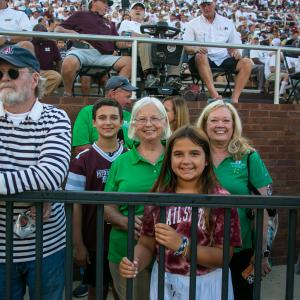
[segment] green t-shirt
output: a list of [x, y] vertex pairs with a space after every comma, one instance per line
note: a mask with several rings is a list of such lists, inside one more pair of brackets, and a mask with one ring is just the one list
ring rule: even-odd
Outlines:
[[[163, 158], [163, 154], [154, 165], [152, 164], [139, 155], [134, 145], [131, 150], [119, 156], [113, 163], [111, 167], [105, 189], [106, 192], [149, 192], [153, 185], [159, 174]], [[113, 263], [118, 264], [124, 256], [127, 256], [127, 231], [112, 228], [110, 235], [108, 259]], [[142, 215], [144, 211], [144, 206], [138, 204], [135, 208], [135, 215]], [[128, 216], [128, 205], [120, 205], [119, 210], [124, 216]]]
[[[92, 144], [98, 140], [98, 133], [96, 129], [93, 125], [93, 121], [92, 114], [93, 105], [88, 105], [81, 109], [75, 121], [73, 129], [72, 145], [73, 147], [85, 145]], [[124, 136], [125, 144], [126, 148], [132, 148], [133, 141], [128, 138], [128, 129], [131, 115], [130, 112], [123, 110], [123, 121], [122, 128]]]
[[[231, 194], [244, 195], [249, 195], [250, 193], [248, 186], [248, 174], [247, 161], [248, 155], [245, 155], [240, 161], [236, 161], [231, 157], [227, 157], [220, 163], [218, 167], [214, 167], [214, 171], [221, 186], [228, 190]], [[272, 180], [270, 176], [266, 167], [257, 152], [253, 152], [250, 157], [250, 181], [257, 189], [268, 185], [272, 183]], [[238, 212], [240, 220], [242, 241], [243, 244], [241, 250], [249, 248], [252, 248], [252, 227], [251, 221], [247, 216], [247, 209], [240, 209], [239, 207]]]

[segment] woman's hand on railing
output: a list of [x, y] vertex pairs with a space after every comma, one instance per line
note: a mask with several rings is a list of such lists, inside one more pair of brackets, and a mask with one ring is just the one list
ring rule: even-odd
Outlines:
[[86, 269], [87, 264], [91, 264], [88, 251], [84, 244], [81, 245], [79, 245], [75, 246], [74, 250], [74, 260], [77, 265], [81, 267], [85, 267]]
[[182, 237], [170, 226], [166, 224], [161, 223], [157, 223], [155, 226], [155, 236], [156, 242], [160, 244], [173, 251], [177, 251], [180, 246], [182, 242]]
[[122, 277], [129, 278], [135, 278], [138, 273], [138, 261], [137, 259], [132, 262], [126, 257], [123, 257], [119, 265], [119, 272]]

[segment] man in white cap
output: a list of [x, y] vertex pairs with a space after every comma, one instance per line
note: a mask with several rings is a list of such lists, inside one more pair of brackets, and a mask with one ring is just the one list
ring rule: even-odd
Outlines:
[[[234, 90], [231, 97], [232, 102], [237, 103], [240, 95], [250, 76], [252, 67], [252, 61], [246, 58], [242, 58], [238, 49], [224, 48], [209, 48], [198, 46], [186, 46], [185, 49], [188, 55], [190, 55], [189, 65], [192, 73], [198, 73], [203, 81], [206, 85], [211, 97], [214, 99], [221, 99], [221, 97], [214, 86], [211, 68], [214, 67], [220, 67], [235, 71], [236, 73]], [[215, 9], [216, 5], [215, 0], [200, 0], [199, 2], [202, 13], [202, 15], [194, 19], [189, 22], [183, 35], [183, 40], [189, 41], [225, 43], [238, 44], [242, 43], [239, 35], [236, 30], [232, 21], [218, 14]]]

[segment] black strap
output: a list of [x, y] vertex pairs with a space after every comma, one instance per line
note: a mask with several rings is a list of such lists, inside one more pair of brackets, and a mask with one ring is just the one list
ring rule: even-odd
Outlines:
[[257, 189], [250, 181], [250, 156], [255, 152], [251, 152], [248, 154], [247, 161], [248, 177], [248, 187], [249, 191], [255, 195], [261, 195], [261, 194]]

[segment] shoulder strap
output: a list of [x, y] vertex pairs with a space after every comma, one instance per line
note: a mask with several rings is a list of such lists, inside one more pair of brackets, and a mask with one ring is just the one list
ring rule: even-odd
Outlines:
[[261, 194], [257, 189], [250, 181], [250, 156], [255, 152], [251, 152], [248, 154], [247, 161], [248, 177], [248, 187], [249, 191], [255, 195], [261, 195]]

